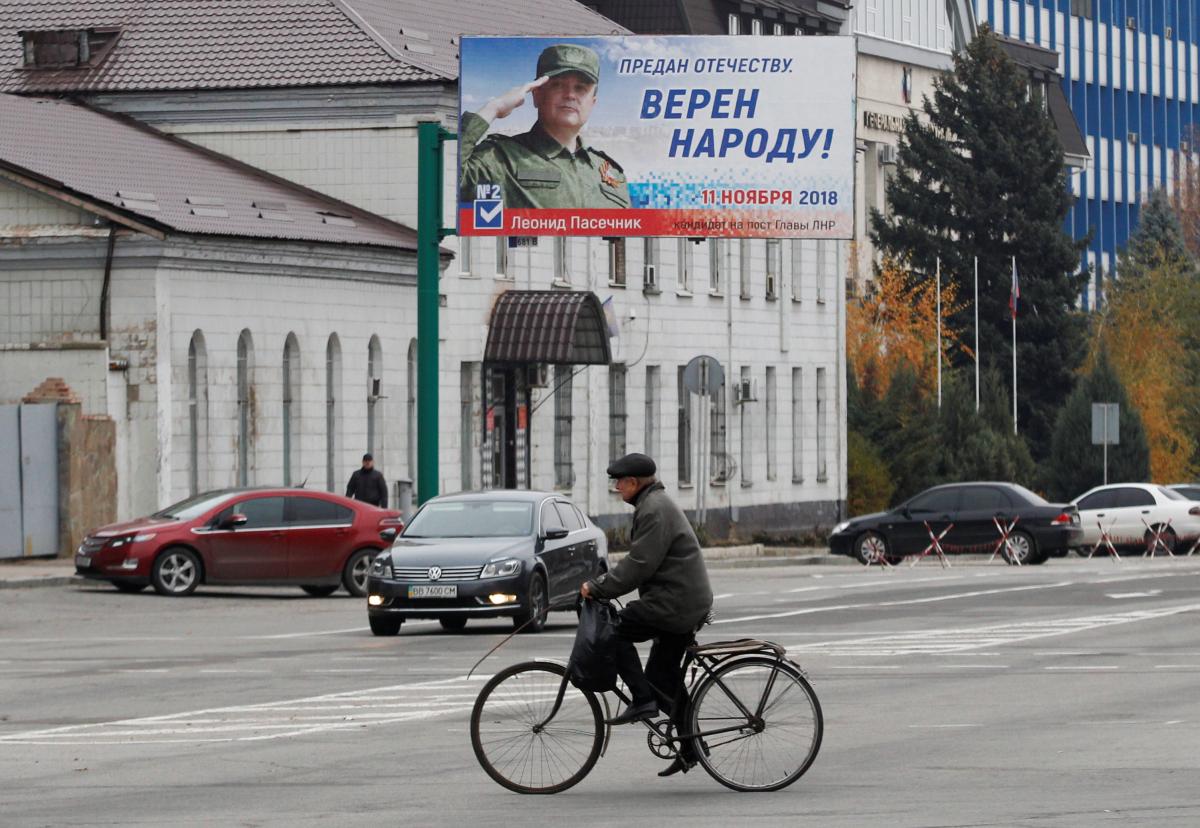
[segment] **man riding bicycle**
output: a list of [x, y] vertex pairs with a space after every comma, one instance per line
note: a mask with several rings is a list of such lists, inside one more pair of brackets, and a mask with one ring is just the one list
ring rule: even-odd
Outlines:
[[[606, 723], [620, 725], [653, 718], [660, 710], [671, 715], [676, 734], [688, 732], [684, 717], [688, 702], [682, 660], [696, 630], [711, 610], [713, 596], [699, 543], [686, 516], [657, 479], [655, 461], [643, 454], [633, 453], [614, 461], [606, 470], [624, 501], [635, 508], [628, 555], [610, 571], [580, 586], [584, 598], [615, 598], [637, 589], [640, 596], [620, 610], [615, 642], [618, 672], [631, 694], [631, 701], [626, 710]], [[686, 740], [679, 756], [658, 775], [664, 777], [689, 770], [697, 761], [690, 742]], [[634, 643], [654, 640], [644, 671]]]

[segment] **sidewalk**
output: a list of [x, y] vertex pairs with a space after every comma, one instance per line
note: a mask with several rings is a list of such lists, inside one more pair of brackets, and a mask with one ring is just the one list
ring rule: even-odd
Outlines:
[[73, 559], [39, 559], [28, 559], [0, 560], [0, 589], [51, 586], [61, 586], [73, 583], [82, 583], [83, 579], [76, 577]]

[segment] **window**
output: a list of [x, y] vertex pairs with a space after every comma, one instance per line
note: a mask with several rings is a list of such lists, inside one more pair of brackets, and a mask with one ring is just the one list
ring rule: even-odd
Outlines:
[[341, 387], [341, 351], [338, 337], [335, 332], [328, 338], [326, 352], [326, 487], [331, 493], [337, 490], [337, 460], [339, 448], [339, 438]]
[[382, 347], [378, 335], [372, 335], [368, 345], [367, 412], [367, 451], [373, 454], [383, 452], [382, 425], [386, 422], [383, 415], [382, 377], [383, 369]]
[[554, 506], [564, 527], [569, 531], [577, 531], [583, 529], [584, 525], [577, 510], [569, 503], [562, 501], [555, 501]]
[[739, 245], [740, 286], [739, 291], [740, 298], [745, 299], [750, 299], [751, 281], [751, 241], [748, 239], [741, 239]]
[[797, 367], [792, 369], [791, 427], [792, 451], [792, 481], [798, 483], [803, 482], [802, 448], [803, 432], [803, 382], [802, 369]]
[[802, 293], [804, 281], [815, 279], [816, 261], [816, 248], [817, 242], [812, 240], [792, 240], [792, 264], [791, 297], [794, 302], [802, 302]]
[[766, 243], [767, 261], [767, 269], [765, 289], [765, 298], [769, 300], [777, 299], [779, 283], [782, 277], [783, 266], [782, 243], [780, 239], [768, 239]]
[[246, 500], [234, 505], [231, 510], [227, 510], [222, 515], [235, 514], [246, 515], [247, 521], [239, 530], [282, 527], [284, 523], [284, 497], [261, 497]]
[[574, 480], [572, 456], [572, 433], [573, 427], [572, 404], [572, 365], [557, 365], [555, 369], [555, 412], [554, 438], [555, 454], [554, 460], [555, 470], [555, 488], [569, 489], [573, 484]]
[[609, 285], [614, 286], [624, 287], [627, 281], [626, 264], [626, 240], [622, 238], [609, 240]]
[[196, 330], [189, 343], [187, 370], [188, 377], [189, 463], [189, 494], [194, 496], [207, 487], [201, 465], [207, 461], [207, 354], [202, 331]]
[[121, 32], [114, 28], [92, 28], [23, 32], [23, 64], [29, 68], [60, 68], [82, 66], [95, 66], [101, 62]]
[[287, 525], [294, 526], [351, 525], [354, 519], [354, 511], [350, 508], [340, 504], [314, 497], [287, 497], [286, 512]]
[[[739, 406], [740, 435], [739, 452], [739, 458], [741, 474], [741, 484], [748, 487], [753, 481], [752, 458], [753, 447], [752, 442], [753, 438], [752, 407], [748, 401], [742, 401]], [[751, 381], [751, 371], [749, 366], [742, 366], [740, 370], [740, 378], [742, 387], [746, 387]]]
[[543, 503], [541, 510], [541, 528], [543, 533], [547, 533], [555, 530], [563, 530], [567, 528], [566, 524], [564, 523], [562, 515], [556, 507], [553, 501], [548, 500]]
[[1080, 511], [1105, 509], [1113, 507], [1116, 501], [1115, 490], [1102, 490], [1091, 494], [1079, 500], [1077, 507]]
[[469, 275], [473, 273], [473, 237], [467, 236], [462, 236], [458, 237], [459, 244], [458, 261], [460, 274]]
[[742, 33], [741, 28], [741, 20], [739, 15], [735, 14], [728, 14], [728, 34], [733, 35], [738, 35]]
[[917, 496], [907, 504], [911, 513], [951, 513], [957, 511], [960, 497], [960, 489], [956, 487], [948, 487], [929, 491]]
[[1149, 506], [1155, 506], [1156, 502], [1152, 494], [1144, 489], [1126, 487], [1115, 490], [1116, 500], [1112, 508], [1133, 508]]
[[710, 294], [721, 295], [722, 287], [723, 259], [725, 252], [725, 244], [723, 239], [709, 239], [709, 275], [710, 279], [709, 290]]
[[679, 366], [677, 370], [677, 464], [679, 485], [690, 485], [692, 481], [691, 444], [691, 422], [690, 397], [684, 383], [684, 376], [685, 366]]
[[819, 240], [817, 244], [818, 262], [818, 270], [816, 276], [816, 301], [821, 304], [825, 303], [826, 286], [831, 283], [835, 283], [837, 268], [837, 242], [833, 240]]
[[776, 367], [766, 367], [765, 408], [765, 439], [766, 473], [767, 480], [774, 481], [777, 476], [776, 447], [777, 412], [776, 385]]
[[446, 500], [428, 503], [416, 514], [404, 533], [404, 537], [458, 537], [463, 538], [514, 537], [532, 534], [533, 504], [511, 500], [485, 501], [473, 500]]
[[1002, 512], [1012, 509], [1013, 505], [1007, 494], [1000, 489], [984, 486], [971, 486], [962, 489], [960, 509], [964, 511], [976, 511], [992, 513]]
[[659, 424], [659, 396], [660, 370], [659, 366], [647, 366], [645, 374], [645, 392], [644, 396], [645, 418], [645, 430], [644, 451], [653, 458], [658, 456]]
[[658, 238], [648, 237], [643, 240], [643, 288], [645, 293], [658, 293], [658, 268], [659, 264], [658, 245]]
[[693, 257], [692, 246], [688, 238], [678, 238], [677, 243], [677, 291], [681, 293], [691, 293], [691, 273], [693, 265]]
[[300, 353], [297, 339], [293, 333], [289, 333], [285, 341], [283, 356], [282, 375], [283, 388], [282, 401], [283, 479], [285, 487], [294, 485], [294, 476], [299, 468], [299, 447], [297, 437], [297, 423], [300, 407], [298, 397], [301, 385], [300, 376]]
[[763, 21], [760, 19], [751, 19], [751, 28], [750, 33], [753, 35], [763, 35]]
[[609, 368], [609, 454], [610, 460], [614, 460], [626, 454], [627, 436], [626, 375], [627, 370], [625, 364], [612, 364]]
[[555, 237], [553, 241], [554, 247], [554, 284], [570, 285], [570, 268], [569, 264], [570, 250], [569, 239], [564, 237]]
[[239, 336], [237, 347], [237, 384], [238, 472], [237, 477], [239, 486], [248, 486], [250, 481], [251, 434], [252, 422], [251, 396], [253, 364], [253, 348], [250, 332], [244, 329]]
[[1093, 18], [1092, 0], [1071, 0], [1071, 14], [1080, 17], [1089, 19]]
[[773, 23], [773, 34], [777, 36], [785, 35], [785, 29], [784, 24], [780, 23]]
[[496, 237], [495, 244], [495, 272], [496, 278], [505, 279], [511, 278], [509, 274], [508, 237]]
[[710, 478], [712, 483], [725, 483], [730, 477], [727, 432], [727, 385], [723, 382], [717, 394], [711, 398], [709, 415], [710, 421]]
[[474, 468], [475, 444], [477, 432], [477, 413], [479, 404], [480, 374], [479, 363], [462, 362], [460, 372], [460, 455], [461, 487], [464, 491], [476, 488]]
[[817, 481], [827, 481], [827, 444], [826, 437], [828, 412], [827, 407], [826, 376], [827, 372], [825, 368], [816, 368], [816, 405], [815, 409], [817, 473]]
[[410, 341], [407, 357], [406, 418], [406, 456], [408, 464], [409, 478], [415, 483], [417, 479], [417, 401], [418, 379], [418, 343], [415, 338]]

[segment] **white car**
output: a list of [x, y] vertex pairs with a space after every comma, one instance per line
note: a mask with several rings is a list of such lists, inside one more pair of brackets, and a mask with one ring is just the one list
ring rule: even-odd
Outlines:
[[1078, 508], [1084, 533], [1083, 543], [1090, 551], [1100, 539], [1102, 530], [1107, 533], [1114, 546], [1129, 548], [1146, 548], [1154, 532], [1160, 530], [1163, 543], [1173, 551], [1179, 545], [1186, 551], [1200, 536], [1200, 504], [1169, 488], [1152, 484], [1124, 483], [1096, 487], [1071, 502]]

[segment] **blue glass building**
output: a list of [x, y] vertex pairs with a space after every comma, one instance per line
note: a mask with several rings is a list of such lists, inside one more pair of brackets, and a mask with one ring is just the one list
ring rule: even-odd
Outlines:
[[1072, 174], [1072, 187], [1077, 199], [1068, 219], [1068, 230], [1077, 238], [1093, 233], [1084, 262], [1093, 275], [1082, 299], [1085, 307], [1094, 306], [1102, 288], [1101, 275], [1112, 271], [1118, 253], [1137, 224], [1140, 205], [1152, 189], [1174, 190], [1182, 153], [1197, 152], [1195, 129], [1200, 101], [1198, 54], [1200, 39], [1200, 0], [975, 0], [977, 20], [1002, 34], [1058, 51], [1064, 90], [1084, 136], [1091, 158], [1086, 169]]

